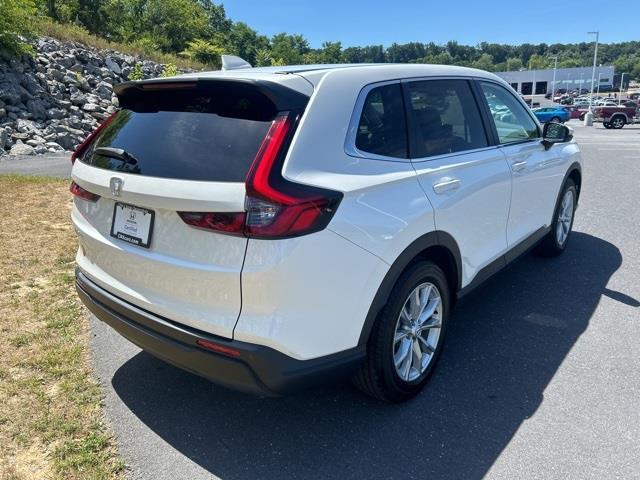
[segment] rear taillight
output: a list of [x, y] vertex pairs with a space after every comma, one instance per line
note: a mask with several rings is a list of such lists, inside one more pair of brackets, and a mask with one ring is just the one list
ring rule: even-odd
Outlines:
[[71, 159], [72, 165], [77, 158], [81, 155], [88, 146], [94, 139], [111, 121], [117, 112], [114, 112], [101, 124], [92, 132], [88, 135], [86, 139], [80, 144], [72, 154]]
[[209, 213], [187, 212], [177, 212], [184, 222], [192, 226], [200, 228], [213, 230], [233, 235], [243, 235], [244, 222], [245, 222], [245, 212], [235, 213]]
[[295, 121], [294, 115], [290, 112], [282, 112], [272, 123], [258, 151], [246, 180], [246, 192], [245, 213], [204, 213], [178, 212], [182, 219], [187, 223], [197, 227], [210, 229], [222, 233], [265, 239], [286, 238], [304, 235], [324, 229], [331, 219], [342, 197], [341, 193], [325, 189], [294, 183], [283, 178], [281, 171], [287, 146], [293, 134]]
[[94, 202], [98, 200], [100, 197], [99, 195], [92, 193], [86, 190], [74, 182], [72, 181], [69, 189], [72, 194], [77, 197], [86, 200]]

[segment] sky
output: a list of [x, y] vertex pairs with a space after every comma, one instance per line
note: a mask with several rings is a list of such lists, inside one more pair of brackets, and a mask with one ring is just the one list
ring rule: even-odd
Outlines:
[[510, 0], [489, 1], [457, 0], [434, 1], [400, 0], [297, 0], [224, 0], [223, 4], [231, 20], [245, 22], [260, 33], [269, 36], [282, 32], [303, 34], [314, 48], [319, 48], [323, 41], [341, 41], [343, 47], [376, 44], [387, 46], [395, 42], [402, 43], [413, 41], [443, 43], [455, 39], [459, 44], [475, 45], [482, 42], [514, 44], [527, 43], [574, 43], [594, 41], [586, 32], [600, 30], [600, 42], [608, 43], [640, 39], [640, 10], [632, 6], [633, 2], [608, 2], [588, 0], [533, 1]]

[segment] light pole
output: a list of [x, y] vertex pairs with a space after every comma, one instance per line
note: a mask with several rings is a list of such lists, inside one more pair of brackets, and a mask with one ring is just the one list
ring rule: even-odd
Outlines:
[[587, 32], [589, 35], [594, 34], [596, 35], [595, 42], [594, 55], [593, 64], [591, 84], [591, 91], [589, 105], [589, 113], [593, 113], [592, 110], [593, 88], [593, 84], [595, 79], [595, 73], [597, 61], [598, 44], [599, 38], [599, 31], [593, 32]]
[[579, 96], [583, 95], [582, 94], [582, 90], [583, 78], [584, 73], [580, 73], [581, 76], [579, 84]]
[[555, 96], [555, 90], [556, 74], [557, 66], [558, 56], [554, 56], [556, 57], [553, 57], [555, 61], [554, 64], [553, 76], [552, 85], [552, 98], [551, 96], [552, 103]]
[[621, 102], [622, 95], [623, 83], [625, 73], [622, 73], [621, 76], [621, 80], [619, 92], [620, 94], [618, 98], [618, 106], [620, 106]]
[[530, 108], [533, 108], [533, 103], [535, 87], [535, 73], [532, 68], [532, 65], [531, 60], [529, 60], [528, 67], [530, 71], [531, 71], [533, 76], [532, 80], [531, 93], [530, 92], [531, 99]]
[[598, 78], [597, 91], [597, 95], [599, 98], [600, 82], [600, 81], [602, 73], [600, 72], [599, 71]]

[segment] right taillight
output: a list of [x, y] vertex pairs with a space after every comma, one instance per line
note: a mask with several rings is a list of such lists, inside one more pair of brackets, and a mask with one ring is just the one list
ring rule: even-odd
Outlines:
[[100, 198], [100, 196], [91, 192], [90, 192], [83, 188], [73, 181], [72, 181], [69, 189], [72, 194], [77, 197], [88, 201], [95, 202]]
[[[282, 175], [282, 166], [286, 150], [293, 134], [296, 119], [291, 112], [282, 112], [273, 121], [256, 155], [246, 180], [246, 193], [245, 212], [237, 213], [228, 213], [178, 212], [182, 219], [191, 225], [233, 235], [243, 235], [250, 238], [267, 239], [286, 238], [304, 235], [324, 229], [328, 225], [342, 198], [342, 194], [331, 190], [299, 184], [286, 180]], [[223, 220], [208, 221], [219, 218]]]

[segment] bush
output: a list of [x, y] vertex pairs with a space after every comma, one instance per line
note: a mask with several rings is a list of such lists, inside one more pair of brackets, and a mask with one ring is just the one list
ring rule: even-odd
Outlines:
[[178, 75], [180, 73], [175, 65], [171, 63], [168, 64], [164, 66], [164, 71], [158, 76], [163, 77], [170, 77]]
[[21, 37], [31, 38], [35, 31], [33, 18], [35, 17], [36, 10], [35, 5], [33, 0], [0, 0], [0, 49], [14, 55], [19, 55], [23, 53], [33, 53], [33, 48], [22, 41]]
[[128, 79], [132, 81], [141, 80], [143, 79], [143, 74], [142, 69], [139, 63], [136, 63], [133, 69], [130, 74], [129, 73]]
[[196, 39], [196, 40], [189, 42], [187, 48], [180, 54], [185, 57], [197, 61], [206, 65], [213, 66], [219, 69], [221, 65], [221, 56], [224, 52], [222, 48], [216, 45], [200, 39]]

